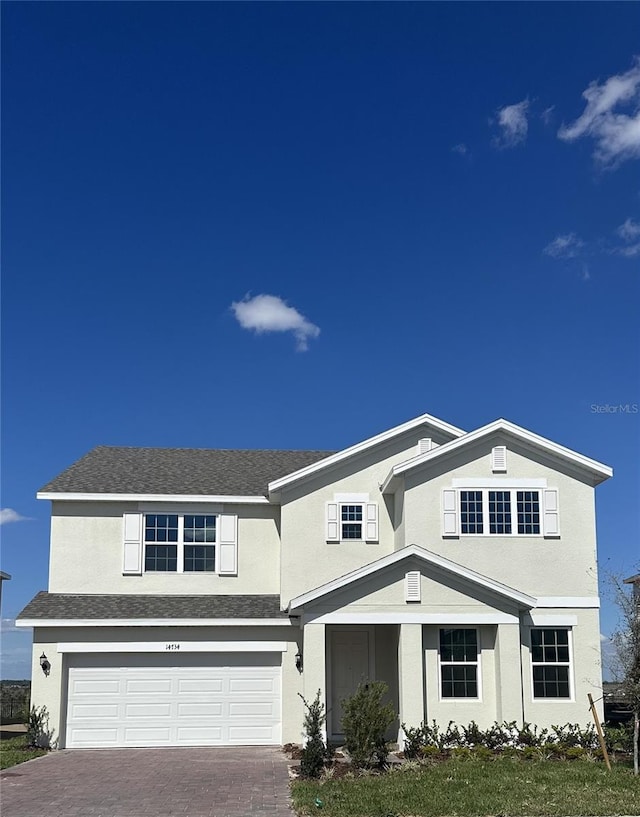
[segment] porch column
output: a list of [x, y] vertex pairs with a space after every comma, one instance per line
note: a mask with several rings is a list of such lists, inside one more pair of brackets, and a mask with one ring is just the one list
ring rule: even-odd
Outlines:
[[[303, 641], [303, 696], [310, 705], [315, 699], [317, 692], [321, 690], [321, 701], [326, 705], [327, 701], [326, 688], [326, 667], [325, 624], [309, 623], [304, 626]], [[323, 736], [326, 741], [327, 727], [326, 721], [323, 728]], [[303, 742], [305, 736], [302, 730]]]
[[523, 707], [523, 681], [521, 663], [520, 626], [519, 622], [514, 624], [501, 624], [497, 625], [496, 650], [496, 715], [498, 721], [515, 721], [520, 723], [524, 720]]
[[418, 727], [424, 719], [424, 690], [425, 686], [422, 624], [402, 623], [400, 627], [398, 647], [398, 663], [399, 721], [400, 725], [398, 741], [400, 744], [404, 739], [404, 734], [402, 728], [402, 722], [411, 727]]

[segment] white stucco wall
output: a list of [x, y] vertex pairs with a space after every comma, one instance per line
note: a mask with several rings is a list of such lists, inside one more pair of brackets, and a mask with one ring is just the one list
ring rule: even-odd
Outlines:
[[[594, 489], [573, 477], [530, 456], [526, 457], [511, 446], [507, 454], [507, 473], [494, 474], [491, 469], [490, 453], [497, 440], [492, 440], [471, 450], [467, 450], [442, 465], [435, 463], [428, 469], [423, 469], [407, 476], [405, 487], [404, 514], [405, 544], [416, 544], [533, 596], [565, 596], [594, 597], [598, 595], [596, 553]], [[557, 488], [560, 520], [560, 539], [546, 539], [542, 536], [460, 536], [456, 539], [444, 538], [442, 534], [442, 489], [451, 488], [453, 479], [475, 478], [500, 479], [507, 483], [511, 479], [546, 479], [548, 488]], [[514, 523], [516, 509], [512, 508]]]
[[[267, 505], [235, 505], [210, 507], [206, 505], [151, 505], [147, 502], [142, 509], [135, 503], [103, 502], [57, 502], [52, 505], [49, 591], [57, 593], [102, 594], [130, 593], [135, 594], [277, 594], [279, 590], [280, 543], [278, 530], [279, 507]], [[123, 512], [140, 510], [157, 513], [182, 512], [206, 513], [219, 512], [238, 514], [238, 576], [220, 576], [216, 574], [192, 572], [178, 573], [145, 572], [140, 576], [123, 575]]]
[[[375, 560], [393, 551], [396, 538], [393, 496], [383, 497], [379, 488], [392, 466], [417, 454], [418, 439], [427, 436], [424, 429], [415, 429], [348, 460], [282, 492], [281, 501], [281, 527], [282, 549], [281, 565], [282, 599], [284, 606], [294, 597], [334, 578]], [[354, 541], [326, 543], [326, 503], [335, 501], [335, 495], [342, 493], [368, 494], [370, 501], [378, 503], [379, 539], [377, 543]], [[431, 431], [435, 443], [445, 442], [446, 438]]]

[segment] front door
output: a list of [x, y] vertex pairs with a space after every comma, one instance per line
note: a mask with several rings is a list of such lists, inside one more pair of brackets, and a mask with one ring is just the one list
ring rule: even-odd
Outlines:
[[331, 638], [331, 711], [330, 715], [331, 731], [334, 736], [343, 734], [342, 723], [342, 701], [353, 695], [361, 682], [369, 680], [370, 653], [369, 634], [368, 630], [345, 630], [333, 632]]

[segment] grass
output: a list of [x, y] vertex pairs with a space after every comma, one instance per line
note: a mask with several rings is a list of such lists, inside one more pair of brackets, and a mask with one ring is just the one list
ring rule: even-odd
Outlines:
[[0, 769], [6, 769], [31, 759], [47, 754], [47, 750], [28, 747], [25, 735], [18, 736], [0, 741]]
[[372, 775], [355, 778], [328, 779], [322, 782], [297, 780], [292, 783], [293, 808], [301, 815], [320, 814], [330, 817], [395, 817], [399, 815], [415, 817], [478, 817], [486, 815], [541, 817], [636, 815], [640, 812], [640, 778], [634, 778], [628, 764], [614, 764], [610, 773], [602, 763], [580, 760], [567, 762], [504, 760], [492, 761], [454, 760], [431, 766], [415, 768], [409, 765], [379, 776]]

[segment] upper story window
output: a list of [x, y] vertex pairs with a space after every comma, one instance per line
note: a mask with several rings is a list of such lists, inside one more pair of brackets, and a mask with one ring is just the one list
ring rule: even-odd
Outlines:
[[216, 572], [217, 516], [200, 514], [146, 514], [144, 518], [144, 561], [145, 571], [176, 572]]
[[443, 536], [475, 535], [500, 536], [504, 535], [531, 536], [545, 535], [550, 537], [559, 536], [557, 489], [552, 489], [507, 488], [445, 489], [443, 493]]
[[361, 540], [363, 537], [362, 533], [363, 517], [363, 504], [340, 504], [341, 531], [340, 539], [356, 539]]
[[533, 698], [558, 698], [565, 699], [571, 697], [570, 684], [570, 668], [571, 664], [569, 640], [569, 630], [565, 628], [552, 629], [544, 628], [533, 628], [531, 632], [531, 652], [533, 691]]
[[378, 542], [378, 503], [367, 501], [367, 495], [352, 495], [336, 495], [336, 501], [326, 503], [326, 542], [355, 541]]

